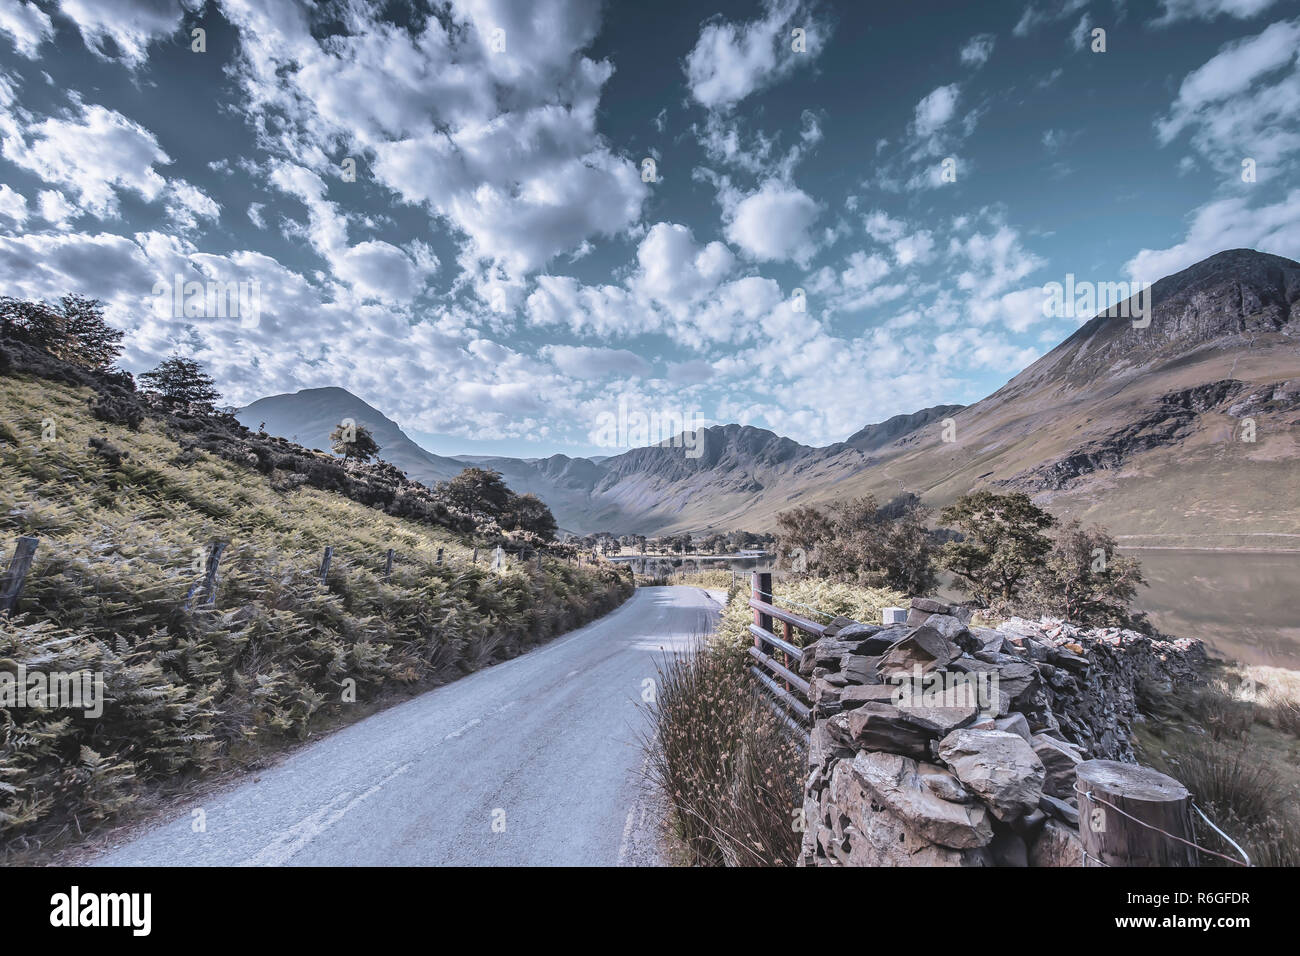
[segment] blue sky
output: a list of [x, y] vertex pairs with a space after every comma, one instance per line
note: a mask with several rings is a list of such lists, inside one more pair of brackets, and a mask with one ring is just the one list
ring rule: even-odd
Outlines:
[[[0, 281], [6, 294], [48, 298], [73, 290], [105, 300], [112, 321], [128, 331], [124, 364], [137, 372], [176, 352], [204, 361], [233, 405], [304, 387], [342, 385], [384, 411], [436, 453], [614, 454], [594, 442], [601, 416], [619, 408], [766, 427], [808, 444], [827, 444], [893, 414], [983, 397], [1073, 331], [1078, 321], [1042, 315], [1046, 282], [1155, 280], [1225, 248], [1247, 246], [1300, 259], [1300, 3], [1271, 0], [1071, 0], [893, 5], [783, 1], [706, 4], [469, 1], [438, 6], [269, 0], [0, 0]], [[175, 275], [190, 283], [243, 282], [258, 291], [252, 316], [172, 308]]]

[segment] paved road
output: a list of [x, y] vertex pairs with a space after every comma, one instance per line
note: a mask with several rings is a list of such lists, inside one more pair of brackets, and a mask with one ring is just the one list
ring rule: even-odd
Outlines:
[[685, 587], [640, 588], [622, 607], [585, 627], [512, 660], [484, 670], [375, 715], [300, 750], [257, 778], [203, 799], [207, 831], [194, 833], [192, 806], [172, 820], [100, 855], [92, 862], [109, 865], [617, 865], [657, 863], [653, 800], [643, 780], [644, 754], [639, 740], [648, 723], [640, 700], [644, 680], [654, 677], [663, 650], [682, 647], [713, 627], [721, 594]]

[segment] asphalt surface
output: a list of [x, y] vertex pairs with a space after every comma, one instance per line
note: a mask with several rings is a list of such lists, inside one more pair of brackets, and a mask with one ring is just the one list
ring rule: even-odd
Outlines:
[[278, 765], [186, 809], [178, 816], [94, 858], [101, 865], [650, 865], [660, 863], [656, 800], [644, 778], [643, 737], [649, 727], [642, 692], [665, 651], [684, 647], [713, 628], [722, 594], [688, 587], [640, 588], [623, 606], [591, 624], [522, 655], [383, 711], [293, 753]]

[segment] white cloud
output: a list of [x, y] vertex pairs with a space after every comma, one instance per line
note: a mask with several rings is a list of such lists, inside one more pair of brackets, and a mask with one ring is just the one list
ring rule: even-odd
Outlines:
[[[695, 45], [687, 56], [684, 65], [688, 86], [695, 101], [710, 109], [729, 109], [757, 90], [770, 86], [817, 56], [829, 35], [828, 25], [814, 17], [809, 7], [791, 0], [766, 0], [764, 18], [737, 25], [717, 17], [705, 24]], [[796, 52], [793, 47], [793, 29], [803, 29], [806, 52]]]
[[106, 41], [111, 41], [127, 66], [134, 68], [140, 66], [146, 60], [148, 46], [154, 41], [174, 34], [180, 29], [185, 9], [196, 9], [202, 0], [113, 0], [59, 0], [60, 10], [79, 30], [87, 47], [97, 55], [107, 59], [111, 57], [111, 48]]
[[810, 232], [819, 212], [818, 204], [798, 187], [769, 178], [757, 191], [740, 198], [734, 194], [724, 197], [725, 233], [728, 239], [752, 258], [761, 261], [792, 261], [804, 266], [816, 251], [816, 244]]
[[151, 132], [115, 111], [96, 105], [78, 104], [63, 117], [49, 117], [24, 129], [11, 120], [11, 131], [4, 136], [3, 157], [52, 184], [63, 187], [71, 193], [81, 210], [105, 220], [118, 215], [118, 191], [133, 192], [149, 203], [159, 198], [168, 183], [153, 167], [171, 163]]
[[983, 65], [989, 59], [995, 44], [995, 35], [986, 33], [974, 36], [960, 49], [960, 59], [963, 64], [977, 68]]
[[6, 184], [0, 184], [0, 216], [9, 219], [14, 225], [21, 227], [26, 221], [28, 217], [27, 199]]
[[702, 247], [696, 244], [689, 228], [684, 225], [660, 222], [651, 227], [637, 249], [638, 272], [631, 282], [632, 287], [649, 300], [673, 309], [683, 307], [712, 291], [733, 268], [735, 257], [722, 242], [713, 241]]
[[645, 377], [652, 371], [649, 363], [635, 353], [628, 350], [582, 346], [556, 346], [546, 346], [542, 351], [543, 357], [549, 360], [564, 374], [585, 379], [599, 379], [617, 375]]
[[[292, 163], [319, 173], [334, 166], [339, 155], [373, 152], [373, 175], [406, 202], [421, 205], [450, 225], [461, 241], [460, 264], [482, 297], [503, 284], [517, 299], [522, 278], [564, 252], [585, 249], [589, 237], [618, 235], [637, 220], [648, 191], [632, 161], [611, 151], [596, 129], [600, 93], [614, 67], [581, 55], [599, 27], [599, 5], [591, 0], [551, 0], [524, 5], [505, 2], [462, 2], [451, 5], [451, 24], [430, 15], [415, 34], [358, 7], [348, 9], [349, 33], [314, 38], [305, 13], [297, 7], [268, 8], [247, 0], [229, 0], [223, 9], [242, 32], [238, 73], [265, 146]], [[505, 51], [493, 52], [486, 42], [495, 28], [505, 30]]]
[[1165, 146], [1187, 130], [1194, 147], [1218, 169], [1238, 167], [1243, 157], [1254, 158], [1261, 167], [1259, 178], [1266, 179], [1271, 165], [1285, 162], [1300, 150], [1300, 135], [1294, 121], [1300, 110], [1300, 20], [1276, 22], [1257, 35], [1225, 44], [1215, 56], [1185, 77], [1169, 113], [1155, 123], [1159, 141]]
[[1186, 268], [1220, 251], [1236, 248], [1250, 248], [1295, 259], [1300, 257], [1300, 189], [1293, 189], [1276, 203], [1251, 207], [1249, 197], [1239, 196], [1218, 200], [1196, 210], [1186, 237], [1182, 242], [1163, 250], [1142, 249], [1125, 267], [1130, 279], [1151, 282]]
[[1273, 6], [1276, 0], [1161, 0], [1162, 8], [1162, 15], [1152, 22], [1156, 25], [1166, 25], [1177, 21], [1195, 19], [1212, 20], [1224, 15], [1239, 19], [1248, 19], [1258, 15]]
[[956, 106], [960, 91], [956, 84], [949, 84], [935, 89], [920, 100], [915, 107], [914, 128], [917, 134], [922, 137], [929, 137], [946, 125], [956, 113]]
[[10, 0], [0, 5], [0, 31], [8, 34], [18, 53], [29, 59], [36, 59], [40, 45], [53, 37], [53, 27], [49, 16], [34, 4], [24, 0]]

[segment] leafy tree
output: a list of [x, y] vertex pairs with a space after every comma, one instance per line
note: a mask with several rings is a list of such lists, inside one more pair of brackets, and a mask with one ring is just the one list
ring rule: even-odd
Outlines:
[[480, 519], [499, 519], [505, 514], [515, 496], [505, 483], [500, 473], [494, 470], [475, 467], [469, 467], [447, 482], [440, 483], [438, 490], [451, 506]]
[[934, 588], [936, 581], [934, 567], [935, 542], [925, 523], [928, 511], [915, 496], [902, 496], [881, 509], [872, 496], [834, 503], [824, 508], [804, 505], [778, 515], [777, 560], [794, 572], [873, 587], [887, 586], [913, 594], [922, 594]]
[[1052, 541], [1043, 533], [1056, 523], [1052, 515], [1036, 506], [1024, 492], [998, 496], [986, 489], [963, 496], [942, 511], [940, 518], [943, 523], [957, 526], [963, 538], [943, 545], [940, 564], [956, 576], [959, 584], [987, 608], [996, 600], [1012, 601], [1019, 597], [1022, 589], [1036, 578], [1044, 566], [1044, 557], [1052, 549]]
[[97, 300], [71, 294], [61, 297], [57, 306], [5, 297], [0, 298], [0, 333], [25, 340], [70, 363], [97, 370], [106, 369], [119, 357], [124, 333], [108, 325], [104, 319], [102, 304]]
[[187, 406], [211, 412], [220, 396], [214, 385], [214, 380], [206, 374], [201, 365], [193, 360], [179, 357], [172, 357], [162, 362], [154, 369], [139, 376], [140, 381], [145, 384], [147, 392], [157, 395], [168, 404], [177, 407]]
[[1145, 622], [1130, 614], [1129, 607], [1139, 587], [1146, 584], [1137, 559], [1118, 554], [1116, 542], [1106, 529], [1096, 526], [1084, 529], [1078, 520], [1072, 520], [1057, 531], [1039, 576], [1030, 592], [1037, 611], [1094, 626], [1116, 625], [1145, 627]]
[[380, 447], [375, 440], [371, 431], [366, 425], [348, 422], [338, 424], [329, 437], [332, 450], [337, 454], [342, 455], [345, 461], [353, 458], [364, 463], [379, 453]]
[[555, 538], [558, 528], [554, 515], [546, 504], [534, 494], [527, 493], [523, 495], [513, 496], [513, 500], [507, 507], [507, 512], [503, 517], [501, 524], [505, 529], [527, 531], [537, 535], [544, 541], [551, 541]]
[[62, 331], [61, 358], [92, 369], [104, 369], [111, 365], [120, 355], [123, 332], [113, 328], [105, 322], [103, 308], [100, 301], [73, 294], [61, 297], [58, 310]]

